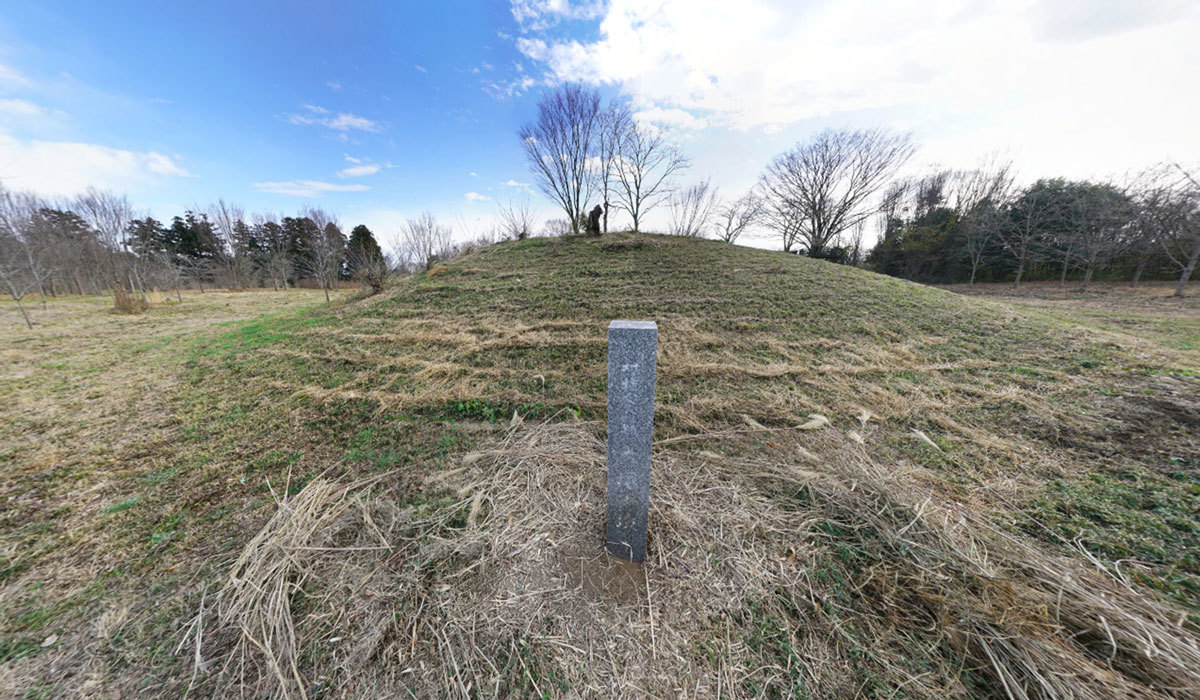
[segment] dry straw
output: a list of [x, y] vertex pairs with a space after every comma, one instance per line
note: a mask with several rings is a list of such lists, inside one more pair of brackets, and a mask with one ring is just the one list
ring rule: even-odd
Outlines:
[[[571, 422], [525, 426], [516, 421], [494, 446], [431, 478], [419, 502], [402, 505], [397, 494], [381, 489], [389, 477], [340, 487], [319, 478], [288, 499], [237, 559], [208, 619], [195, 618], [184, 643], [204, 692], [241, 695], [396, 697], [548, 695], [570, 697], [855, 697], [870, 692], [903, 697], [1116, 698], [1193, 697], [1200, 691], [1198, 632], [1179, 610], [1148, 595], [1102, 563], [1018, 538], [992, 524], [978, 508], [948, 499], [922, 485], [935, 479], [917, 468], [875, 465], [858, 443], [833, 427], [770, 429], [752, 423], [702, 447], [702, 437], [661, 447], [654, 458], [650, 552], [645, 568], [611, 562], [603, 556], [604, 452], [598, 424]], [[738, 445], [767, 439], [777, 459], [738, 459]], [[869, 431], [869, 416], [854, 425]]]

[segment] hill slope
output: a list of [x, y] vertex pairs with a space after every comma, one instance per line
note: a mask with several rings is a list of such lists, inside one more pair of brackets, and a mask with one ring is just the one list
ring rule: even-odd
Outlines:
[[[621, 235], [595, 239], [537, 239], [491, 246], [404, 281], [386, 295], [245, 324], [190, 344], [181, 387], [170, 396], [171, 424], [122, 448], [133, 468], [95, 485], [106, 507], [67, 509], [71, 547], [28, 536], [20, 545], [39, 549], [6, 576], [4, 638], [14, 678], [88, 658], [103, 687], [227, 693], [237, 686], [300, 695], [647, 695], [1183, 697], [1200, 683], [1200, 537], [1197, 349], [1083, 329], [1064, 321], [797, 256], [676, 238]], [[615, 318], [653, 319], [660, 329], [650, 553], [645, 568], [614, 565], [602, 557], [606, 325]], [[114, 609], [125, 611], [117, 640], [87, 642], [86, 621]], [[19, 620], [34, 613], [53, 620], [68, 639], [50, 652], [32, 650], [43, 628]], [[16, 453], [25, 494], [39, 471]], [[45, 518], [44, 500], [13, 518]], [[70, 561], [90, 588], [59, 574]], [[77, 603], [62, 610], [47, 602], [54, 595]]]

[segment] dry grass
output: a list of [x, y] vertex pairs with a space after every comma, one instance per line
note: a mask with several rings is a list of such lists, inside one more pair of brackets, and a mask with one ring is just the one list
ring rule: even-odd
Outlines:
[[142, 295], [129, 292], [120, 287], [113, 288], [114, 305], [113, 309], [116, 313], [125, 314], [141, 314], [146, 312], [150, 307], [150, 302]]
[[[1013, 698], [1119, 698], [1182, 697], [1200, 690], [1200, 635], [1180, 614], [1130, 585], [1125, 572], [1048, 552], [997, 528], [973, 504], [942, 499], [924, 487], [938, 476], [920, 469], [881, 469], [855, 441], [830, 426], [769, 432], [779, 447], [776, 459], [730, 460], [710, 451], [661, 449], [654, 454], [650, 557], [644, 567], [610, 560], [603, 552], [604, 452], [596, 424], [562, 423], [509, 428], [502, 440], [434, 479], [452, 491], [452, 503], [431, 518], [380, 493], [366, 498], [367, 483], [339, 489], [315, 480], [280, 509], [234, 564], [213, 623], [203, 638], [214, 641], [198, 652], [208, 692], [262, 694], [264, 687], [223, 673], [235, 667], [288, 696], [328, 693], [353, 697], [571, 695], [587, 697], [856, 696], [874, 688], [902, 689], [906, 697], [962, 696], [983, 690]], [[301, 678], [298, 660], [327, 657], [323, 678]], [[832, 565], [846, 546], [860, 547], [852, 573]], [[845, 584], [868, 603], [847, 611]], [[959, 667], [947, 666], [945, 649], [959, 653]], [[797, 463], [797, 448], [810, 457]]]
[[[221, 323], [245, 323], [269, 310], [292, 311], [324, 300], [319, 291], [225, 293], [184, 293], [182, 302], [134, 315], [112, 314], [110, 297], [62, 297], [33, 312], [34, 329], [26, 329], [15, 309], [0, 310], [0, 509], [0, 697], [35, 695], [45, 688], [58, 687], [52, 695], [75, 695], [111, 685], [110, 663], [120, 667], [131, 660], [111, 657], [113, 640], [145, 628], [156, 607], [144, 577], [124, 584], [126, 571], [143, 565], [160, 582], [180, 560], [142, 564], [159, 521], [171, 513], [155, 511], [155, 492], [168, 487], [167, 478], [183, 461], [175, 400], [184, 384], [179, 374], [189, 348], [209, 337]], [[55, 644], [40, 646], [51, 635], [57, 637]]]
[[[617, 236], [506, 242], [448, 262], [437, 277], [418, 274], [371, 298], [215, 328], [214, 321], [251, 318], [279, 296], [207, 294], [133, 318], [50, 305], [32, 335], [15, 326], [0, 346], [5, 448], [0, 552], [8, 569], [0, 591], [0, 682], [22, 693], [227, 696], [1084, 697], [1192, 697], [1199, 593], [1200, 377], [1195, 314], [1148, 299], [1101, 310], [1030, 300], [975, 300], [810, 260], [699, 241]], [[657, 319], [661, 338], [650, 552], [645, 568], [613, 566], [602, 553], [605, 325], [622, 317]]]

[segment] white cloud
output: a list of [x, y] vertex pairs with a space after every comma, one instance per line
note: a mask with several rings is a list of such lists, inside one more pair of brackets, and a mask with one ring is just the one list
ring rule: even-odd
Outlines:
[[422, 73], [428, 73], [428, 69], [421, 65], [414, 65], [414, 68], [418, 71]]
[[0, 99], [0, 115], [6, 115], [20, 117], [35, 117], [44, 114], [45, 110], [40, 106], [26, 100], [9, 98]]
[[709, 124], [705, 119], [699, 118], [688, 111], [676, 108], [665, 109], [660, 106], [635, 112], [633, 116], [638, 121], [645, 122], [689, 130], [697, 130], [706, 128]]
[[464, 196], [467, 200], [472, 201], [481, 201], [491, 199], [487, 196], [473, 191], [471, 192], [467, 192]]
[[15, 70], [8, 66], [0, 64], [0, 82], [21, 85], [29, 85], [30, 81], [24, 76]]
[[364, 163], [362, 159], [351, 156], [348, 154], [344, 154], [345, 160], [353, 164], [359, 164]]
[[513, 17], [524, 30], [539, 31], [553, 26], [564, 20], [583, 20], [594, 19], [603, 15], [605, 3], [601, 0], [582, 1], [562, 0], [513, 0], [511, 5]]
[[151, 151], [146, 153], [141, 156], [147, 167], [150, 172], [160, 175], [186, 177], [192, 177], [192, 174], [187, 171], [176, 163], [171, 157], [163, 154]]
[[341, 131], [353, 130], [374, 131], [380, 130], [378, 124], [367, 118], [347, 113], [342, 113], [324, 123], [330, 128]]
[[326, 84], [331, 90], [338, 91], [342, 90], [342, 84], [336, 81], [327, 81]]
[[381, 166], [374, 164], [363, 164], [342, 169], [337, 173], [339, 177], [359, 177], [372, 175], [380, 172]]
[[264, 182], [254, 183], [253, 186], [257, 191], [303, 197], [317, 197], [330, 192], [356, 192], [365, 191], [371, 189], [367, 185], [359, 184], [350, 184], [344, 185], [311, 180], [291, 180], [293, 181]]
[[[542, 81], [615, 85], [632, 98], [635, 111], [677, 128], [696, 130], [719, 127], [756, 136], [816, 130], [824, 126], [909, 125], [926, 144], [953, 137], [956, 143], [973, 143], [970, 135], [988, 133], [1009, 146], [1037, 145], [1039, 159], [1088, 170], [1134, 160], [1144, 165], [1171, 152], [1184, 159], [1200, 158], [1200, 132], [1187, 122], [1200, 111], [1200, 92], [1181, 87], [1194, 83], [1200, 58], [1200, 4], [1183, 0], [1147, 0], [1133, 4], [1088, 0], [814, 0], [738, 0], [612, 0], [605, 9], [595, 40], [580, 41], [553, 28], [558, 21], [574, 16], [578, 8], [560, 0], [512, 0], [512, 12], [526, 32], [516, 40], [517, 49], [544, 69]], [[973, 149], [957, 157], [972, 163], [985, 149]]]
[[507, 182], [501, 183], [505, 186], [512, 187], [528, 188], [528, 183], [522, 183], [510, 178]]
[[174, 157], [154, 151], [137, 152], [88, 143], [59, 141], [21, 141], [9, 135], [0, 134], [0, 179], [9, 187], [36, 191], [45, 195], [72, 195], [90, 186], [118, 190], [132, 190], [155, 184], [165, 177], [188, 177], [192, 176]]
[[477, 173], [472, 171], [468, 174], [472, 177], [478, 177], [478, 175]]
[[336, 131], [345, 132], [355, 130], [370, 132], [377, 132], [381, 130], [381, 126], [376, 122], [367, 118], [349, 113], [340, 113], [331, 116], [331, 111], [316, 105], [306, 104], [302, 106], [311, 114], [287, 114], [287, 122], [297, 125], [320, 125]]

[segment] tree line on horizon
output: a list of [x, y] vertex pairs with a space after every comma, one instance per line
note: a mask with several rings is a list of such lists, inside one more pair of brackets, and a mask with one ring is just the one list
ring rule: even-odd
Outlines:
[[193, 209], [173, 217], [169, 223], [135, 213], [126, 196], [91, 188], [74, 198], [52, 201], [27, 192], [16, 192], [0, 186], [0, 282], [30, 323], [21, 299], [32, 292], [44, 299], [64, 294], [96, 295], [118, 290], [144, 294], [153, 289], [176, 290], [187, 284], [203, 291], [206, 285], [233, 289], [255, 287], [290, 288], [310, 279], [327, 294], [339, 281], [357, 277], [369, 281], [389, 271], [391, 265], [371, 230], [364, 225], [357, 225], [346, 236], [336, 218], [319, 208], [306, 208], [293, 217], [259, 213], [247, 217], [241, 208], [219, 201], [204, 211]]
[[[1176, 163], [1160, 164], [1122, 182], [1045, 179], [1017, 188], [1012, 163], [994, 155], [967, 170], [937, 170], [913, 179], [898, 174], [918, 149], [911, 136], [882, 129], [827, 129], [773, 158], [750, 191], [726, 200], [708, 179], [680, 183], [692, 162], [662, 127], [638, 120], [623, 101], [603, 102], [597, 90], [566, 84], [541, 95], [536, 119], [517, 132], [538, 187], [566, 216], [546, 222], [542, 235], [579, 234], [592, 204], [600, 206], [603, 232], [609, 229], [610, 210], [628, 216], [636, 233], [655, 208], [668, 211], [666, 233], [736, 242], [744, 235], [768, 233], [784, 250], [926, 283], [1005, 282], [1077, 278], [1084, 289], [1094, 279], [1176, 279], [1176, 294], [1182, 296], [1200, 258], [1200, 183], [1196, 172]], [[452, 230], [427, 212], [406, 221], [390, 240], [391, 254], [385, 254], [372, 230], [360, 224], [346, 235], [335, 215], [308, 207], [294, 215], [252, 214], [220, 200], [206, 210], [195, 208], [164, 222], [134, 211], [126, 196], [91, 188], [74, 198], [53, 200], [0, 186], [0, 282], [31, 324], [22, 301], [26, 295], [99, 294], [118, 289], [135, 293], [192, 286], [289, 288], [311, 280], [327, 293], [341, 280], [357, 278], [377, 294], [390, 274], [426, 267], [458, 250]], [[495, 227], [478, 241], [534, 236], [537, 224], [528, 204], [500, 206]], [[877, 243], [870, 247], [863, 238], [870, 224], [877, 226]]]
[[[1176, 163], [1159, 164], [1122, 183], [1044, 178], [1026, 187], [1016, 187], [1012, 162], [993, 155], [970, 170], [938, 170], [919, 178], [901, 178], [898, 174], [918, 149], [911, 136], [882, 129], [827, 129], [773, 158], [750, 191], [726, 201], [706, 178], [685, 186], [678, 181], [691, 161], [662, 127], [636, 119], [624, 100], [603, 101], [598, 90], [568, 83], [542, 93], [535, 118], [516, 132], [538, 188], [561, 208], [566, 218], [556, 226], [561, 232], [580, 233], [593, 201], [603, 214], [603, 231], [607, 232], [610, 209], [626, 213], [636, 233], [650, 210], [664, 206], [668, 211], [668, 234], [718, 238], [732, 244], [749, 231], [768, 231], [780, 241], [783, 250], [923, 282], [1023, 281], [1077, 276], [1083, 289], [1098, 275], [1127, 277], [1134, 285], [1143, 278], [1176, 279], [1176, 295], [1182, 296], [1200, 257], [1200, 184], [1195, 173]], [[869, 249], [862, 238], [872, 220], [878, 224], [877, 244]], [[502, 218], [512, 219], [512, 210], [501, 207]]]

